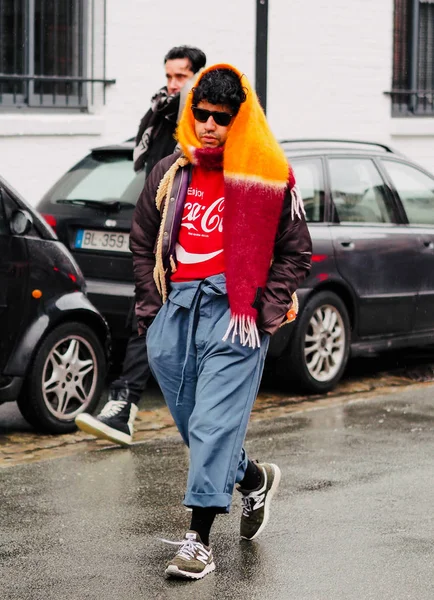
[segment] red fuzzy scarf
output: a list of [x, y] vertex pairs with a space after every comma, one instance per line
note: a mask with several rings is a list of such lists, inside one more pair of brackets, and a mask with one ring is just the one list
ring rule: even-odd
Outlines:
[[[226, 284], [232, 319], [225, 338], [231, 335], [234, 341], [238, 334], [242, 343], [255, 347], [260, 345], [259, 335], [256, 326], [260, 299], [267, 282], [268, 273], [272, 259], [275, 239], [282, 208], [285, 190], [268, 187], [263, 184], [250, 181], [237, 181], [224, 176], [225, 196], [223, 230]], [[215, 169], [223, 166], [223, 148], [203, 149], [199, 148], [193, 151], [193, 163], [205, 169]]]

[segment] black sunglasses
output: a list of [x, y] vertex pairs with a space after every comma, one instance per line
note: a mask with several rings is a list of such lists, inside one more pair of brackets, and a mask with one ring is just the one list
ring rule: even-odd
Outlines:
[[218, 126], [228, 126], [230, 123], [234, 115], [226, 112], [218, 111], [211, 111], [192, 106], [192, 110], [195, 120], [201, 123], [206, 123], [211, 115]]

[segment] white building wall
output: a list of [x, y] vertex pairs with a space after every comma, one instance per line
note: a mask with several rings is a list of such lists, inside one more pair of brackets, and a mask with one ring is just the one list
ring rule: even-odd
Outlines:
[[393, 54], [393, 0], [336, 0], [329, 2], [322, 0], [270, 0], [269, 47], [269, 75], [268, 116], [273, 129], [279, 138], [337, 137], [376, 141], [390, 145], [434, 172], [434, 118], [392, 118], [390, 98], [383, 93], [391, 89]]
[[0, 172], [31, 204], [36, 204], [47, 189], [68, 169], [93, 147], [123, 140], [135, 136], [140, 119], [149, 107], [151, 96], [165, 83], [163, 60], [165, 54], [172, 46], [186, 44], [198, 46], [206, 52], [209, 63], [231, 61], [252, 77], [254, 73], [255, 5], [251, 0], [221, 0], [213, 15], [203, 0], [188, 0], [184, 3], [168, 0], [157, 2], [153, 0], [107, 0], [107, 37], [106, 68], [107, 78], [116, 78], [116, 85], [107, 88], [106, 104], [95, 107], [92, 115], [70, 114], [65, 116], [48, 114], [44, 111], [28, 115], [18, 111], [0, 115]]
[[[254, 74], [255, 14], [255, 3], [250, 0], [221, 0], [215, 7], [215, 14], [212, 5], [208, 5], [201, 0], [192, 0], [182, 3], [171, 0], [156, 2], [152, 0], [109, 0], [107, 62], [107, 72], [117, 79], [117, 84], [109, 89], [103, 113], [106, 117], [106, 138], [119, 139], [135, 136], [141, 116], [148, 110], [151, 96], [165, 83], [163, 57], [172, 46], [187, 44], [201, 48], [207, 55], [207, 65], [219, 62], [233, 62], [250, 76]], [[131, 5], [131, 11], [125, 10], [126, 5]]]
[[317, 136], [352, 137], [366, 139], [387, 137], [387, 124], [389, 120], [389, 99], [382, 93], [391, 87], [393, 0], [336, 0], [329, 2], [322, 0], [293, 0], [289, 3], [284, 0], [275, 0], [271, 3], [269, 41], [270, 51], [269, 61], [271, 66], [270, 72], [269, 117], [274, 128], [284, 137], [308, 137]]
[[[231, 62], [244, 71], [254, 84], [256, 0], [220, 0], [213, 10], [201, 0], [192, 0], [182, 3], [171, 0], [107, 0], [107, 77], [116, 79], [116, 85], [107, 88], [106, 105], [96, 103], [91, 114], [54, 115], [41, 112], [30, 115], [17, 111], [0, 115], [0, 173], [34, 205], [58, 177], [84, 155], [91, 147], [123, 140], [135, 135], [140, 118], [149, 106], [150, 97], [164, 82], [163, 58], [169, 47], [186, 43], [200, 47], [206, 52], [209, 64], [217, 62]], [[278, 0], [270, 0], [269, 28], [268, 115], [273, 130], [278, 138], [337, 137], [373, 140], [391, 144], [434, 172], [434, 119], [391, 119], [390, 100], [383, 92], [391, 88], [393, 24], [393, 0]]]

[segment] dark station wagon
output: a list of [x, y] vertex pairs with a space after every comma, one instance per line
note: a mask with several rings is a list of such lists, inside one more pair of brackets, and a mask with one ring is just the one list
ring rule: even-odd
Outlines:
[[[315, 393], [323, 393], [333, 388], [341, 377], [350, 356], [365, 355], [391, 349], [431, 344], [434, 338], [434, 175], [383, 144], [346, 140], [305, 140], [281, 141], [282, 146], [293, 166], [304, 200], [306, 215], [313, 241], [313, 263], [311, 273], [298, 291], [300, 312], [295, 322], [280, 329], [271, 339], [268, 361], [275, 363], [282, 382]], [[144, 183], [144, 173], [134, 174], [132, 162], [133, 142], [95, 149], [61, 178], [44, 196], [38, 208], [74, 255], [86, 278], [90, 298], [106, 317], [116, 340], [129, 335], [125, 324], [133, 295], [133, 280], [131, 258], [128, 249], [128, 234], [134, 207]]]

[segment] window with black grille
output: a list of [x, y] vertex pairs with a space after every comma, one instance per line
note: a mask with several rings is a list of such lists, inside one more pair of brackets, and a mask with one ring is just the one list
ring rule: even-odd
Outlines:
[[[105, 78], [105, 21], [105, 0], [0, 0], [0, 108], [22, 107], [85, 108], [92, 103], [96, 85], [104, 87], [113, 81]], [[95, 35], [96, 14], [104, 20], [103, 35]], [[99, 34], [102, 28], [98, 25]]]
[[392, 100], [392, 114], [399, 117], [412, 116], [434, 116], [434, 0], [395, 0], [394, 21], [393, 70], [392, 90], [388, 92]]

